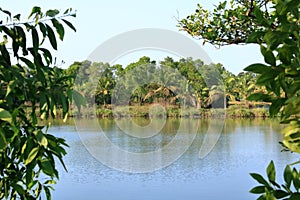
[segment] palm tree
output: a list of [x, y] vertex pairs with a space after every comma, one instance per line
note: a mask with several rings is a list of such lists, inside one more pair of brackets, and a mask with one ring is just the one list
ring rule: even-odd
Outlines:
[[163, 98], [164, 104], [166, 104], [167, 103], [167, 99], [170, 99], [168, 103], [173, 103], [176, 101], [176, 95], [180, 90], [180, 83], [181, 79], [180, 74], [176, 69], [163, 65], [161, 65], [155, 69], [153, 76], [153, 83], [149, 85], [148, 89], [148, 93], [145, 95], [144, 100], [155, 97], [158, 98]]

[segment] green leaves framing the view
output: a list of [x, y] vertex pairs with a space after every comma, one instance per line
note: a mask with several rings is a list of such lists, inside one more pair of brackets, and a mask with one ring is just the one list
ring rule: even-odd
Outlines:
[[[69, 111], [72, 98], [72, 85], [74, 77], [66, 76], [62, 69], [55, 66], [54, 60], [50, 49], [46, 49], [44, 46], [45, 39], [48, 39], [53, 49], [57, 50], [57, 36], [63, 41], [65, 33], [64, 24], [75, 30], [74, 26], [69, 21], [64, 20], [75, 15], [70, 8], [62, 14], [57, 10], [49, 10], [43, 13], [41, 7], [34, 7], [31, 12], [26, 22], [21, 22], [22, 18], [20, 14], [12, 16], [10, 12], [0, 8], [0, 10], [8, 18], [1, 21], [0, 30], [2, 37], [0, 44], [0, 156], [0, 199], [39, 199], [44, 191], [47, 199], [51, 199], [51, 194], [52, 186], [59, 177], [56, 167], [56, 160], [59, 160], [65, 168], [62, 157], [66, 154], [65, 147], [67, 147], [65, 140], [54, 136], [48, 133], [41, 124], [45, 124], [47, 122], [38, 122], [38, 118], [46, 120], [51, 116], [55, 118], [58, 114], [57, 110], [62, 109], [62, 117], [66, 118]], [[80, 108], [82, 101], [77, 104]], [[42, 174], [43, 178], [39, 178]]]
[[[280, 115], [282, 123], [287, 125], [282, 131], [283, 137], [283, 146], [294, 152], [300, 153], [300, 85], [300, 24], [300, 0], [278, 0], [274, 1], [254, 0], [244, 1], [236, 0], [220, 2], [212, 12], [204, 9], [200, 4], [195, 12], [184, 19], [178, 21], [180, 29], [188, 33], [195, 38], [203, 40], [203, 45], [207, 42], [217, 46], [237, 44], [245, 44], [254, 43], [260, 46], [261, 53], [264, 58], [265, 64], [253, 64], [244, 69], [254, 73], [258, 76], [256, 84], [265, 87], [266, 91], [256, 91], [248, 97], [248, 100], [263, 101], [272, 103], [269, 110], [271, 116]], [[262, 185], [252, 189], [251, 192], [257, 194], [263, 194], [258, 198], [259, 200], [288, 199], [293, 200], [300, 199], [299, 187], [300, 185], [300, 179], [299, 172], [294, 168], [292, 171], [288, 165], [285, 171], [284, 176], [286, 184], [281, 186], [275, 182], [275, 168], [272, 161], [267, 169], [267, 173], [269, 182], [267, 182], [258, 174], [251, 174], [252, 177]], [[295, 193], [291, 189], [291, 182], [294, 184]]]
[[250, 190], [250, 192], [254, 194], [258, 194], [262, 195], [257, 199], [261, 200], [276, 199], [284, 199], [295, 200], [299, 198], [300, 196], [299, 190], [300, 188], [300, 182], [299, 180], [300, 176], [300, 172], [295, 168], [292, 169], [291, 166], [287, 165], [284, 171], [283, 176], [285, 183], [280, 185], [280, 184], [276, 182], [276, 171], [275, 166], [273, 161], [271, 161], [267, 168], [266, 173], [267, 173], [268, 181], [264, 179], [261, 175], [254, 173], [249, 174], [257, 181], [257, 182], [261, 184], [261, 185], [255, 187]]

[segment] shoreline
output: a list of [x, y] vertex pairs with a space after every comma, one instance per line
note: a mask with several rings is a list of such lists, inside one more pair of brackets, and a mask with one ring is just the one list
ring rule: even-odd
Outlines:
[[217, 108], [204, 109], [190, 108], [183, 108], [172, 106], [165, 106], [167, 107], [159, 106], [148, 106], [121, 106], [113, 108], [98, 108], [95, 110], [92, 108], [82, 108], [80, 114], [77, 110], [70, 113], [69, 117], [78, 118], [115, 118], [171, 118], [234, 118], [271, 118], [269, 114], [269, 110], [263, 107], [261, 108], [246, 108], [239, 106], [231, 106], [225, 109]]

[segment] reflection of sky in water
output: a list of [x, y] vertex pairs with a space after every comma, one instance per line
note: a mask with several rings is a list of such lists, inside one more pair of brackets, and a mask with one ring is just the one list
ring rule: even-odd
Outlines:
[[[202, 160], [198, 158], [199, 148], [203, 142], [204, 134], [207, 129], [208, 121], [201, 121], [199, 125], [199, 133], [194, 142], [187, 152], [178, 160], [173, 164], [161, 170], [156, 171], [152, 173], [140, 174], [133, 174], [120, 172], [109, 168], [103, 165], [90, 155], [81, 142], [73, 126], [55, 126], [51, 128], [50, 132], [65, 138], [70, 146], [68, 150], [68, 154], [65, 159], [68, 169], [68, 173], [61, 171], [60, 180], [54, 193], [54, 199], [87, 199], [124, 200], [147, 199], [152, 200], [187, 199], [191, 200], [196, 199], [214, 200], [223, 199], [240, 200], [255, 199], [255, 197], [248, 192], [253, 186], [258, 185], [253, 181], [249, 175], [250, 172], [257, 172], [265, 174], [265, 168], [268, 164], [270, 160], [274, 160], [276, 165], [278, 178], [281, 179], [283, 169], [286, 164], [297, 160], [298, 156], [295, 154], [280, 152], [281, 148], [278, 143], [281, 139], [279, 132], [280, 128], [276, 124], [277, 122], [267, 121], [229, 120], [224, 127], [224, 131], [212, 152]], [[165, 128], [169, 133], [159, 134], [151, 138], [150, 142], [145, 140], [137, 142], [131, 138], [125, 140], [109, 120], [106, 125], [105, 131], [112, 142], [130, 150], [135, 149], [127, 145], [135, 145], [146, 148], [141, 151], [150, 151], [156, 148], [156, 144], [167, 143], [174, 138], [174, 132], [176, 135], [176, 120], [168, 121], [169, 125]], [[88, 132], [90, 138], [97, 133]]]

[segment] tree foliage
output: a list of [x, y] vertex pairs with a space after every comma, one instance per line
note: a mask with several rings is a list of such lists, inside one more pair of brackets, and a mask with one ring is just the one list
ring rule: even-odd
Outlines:
[[180, 29], [185, 31], [197, 39], [203, 39], [203, 45], [207, 42], [218, 46], [236, 44], [256, 43], [262, 41], [264, 33], [269, 27], [274, 30], [276, 29], [278, 25], [276, 17], [274, 15], [274, 10], [275, 0], [233, 0], [229, 1], [223, 1], [218, 4], [212, 12], [203, 8], [199, 3], [198, 7], [194, 13], [179, 21], [178, 25]]
[[298, 200], [300, 197], [300, 173], [295, 167], [291, 169], [291, 166], [287, 165], [284, 171], [283, 176], [284, 184], [281, 184], [276, 181], [276, 171], [275, 166], [273, 161], [271, 161], [266, 169], [267, 179], [266, 179], [262, 176], [261, 175], [256, 173], [252, 173], [250, 174], [252, 178], [256, 180], [260, 185], [255, 187], [250, 190], [251, 193], [260, 195], [259, 200], [262, 199], [275, 199], [294, 200]]
[[39, 118], [43, 120], [56, 116], [58, 109], [62, 109], [64, 120], [67, 117], [72, 99], [72, 90], [70, 85], [72, 77], [65, 75], [62, 69], [57, 67], [53, 67], [54, 59], [49, 49], [44, 47], [47, 43], [55, 50], [57, 50], [57, 39], [63, 40], [65, 33], [64, 27], [67, 26], [74, 30], [76, 30], [70, 22], [65, 19], [76, 16], [72, 9], [68, 9], [62, 14], [56, 9], [43, 12], [40, 7], [34, 7], [31, 12], [26, 22], [22, 22], [21, 14], [13, 15], [8, 11], [0, 8], [1, 13], [4, 19], [0, 22], [0, 31], [2, 39], [0, 43], [0, 88], [0, 199], [40, 199], [44, 190], [46, 198], [51, 200], [51, 194], [52, 186], [60, 176], [56, 167], [56, 160], [59, 160], [65, 168], [62, 158], [66, 153], [65, 147], [68, 147], [64, 139], [53, 136], [47, 132], [49, 126], [46, 127], [39, 125]]
[[[270, 25], [265, 27], [267, 28], [263, 33], [262, 41], [259, 44], [261, 48], [261, 52], [265, 60], [265, 64], [254, 64], [246, 68], [245, 70], [255, 72], [259, 75], [257, 82], [260, 85], [265, 85], [270, 95], [263, 98], [263, 100], [271, 102], [270, 112], [271, 116], [281, 112], [282, 123], [289, 124], [282, 132], [284, 137], [283, 142], [284, 146], [295, 152], [300, 153], [300, 141], [299, 143], [300, 125], [299, 117], [300, 111], [300, 86], [299, 82], [300, 72], [300, 22], [300, 1], [278, 1], [274, 6], [273, 16], [275, 18], [273, 23], [276, 23], [276, 28]], [[255, 40], [259, 40], [258, 36], [251, 34], [251, 37]], [[252, 97], [252, 99], [261, 100], [261, 98]]]
[[[244, 70], [258, 74], [256, 84], [264, 86], [267, 92], [257, 92], [248, 97], [249, 100], [255, 100], [264, 101], [272, 103], [269, 110], [272, 117], [280, 112], [281, 118], [281, 122], [288, 125], [282, 130], [283, 138], [283, 146], [294, 152], [300, 153], [300, 122], [299, 118], [300, 112], [300, 35], [300, 0], [252, 0], [248, 1], [236, 0], [230, 2], [229, 7], [227, 5], [227, 1], [222, 2], [211, 12], [204, 9], [199, 5], [195, 13], [179, 21], [179, 26], [190, 34], [212, 44], [217, 45], [243, 44], [252, 43], [258, 44], [265, 63], [256, 63], [249, 66]], [[300, 177], [297, 175], [294, 182], [297, 192], [292, 194], [290, 190], [288, 195], [278, 197], [267, 185], [255, 189], [264, 194], [258, 199], [277, 199], [289, 196], [287, 199], [299, 199], [299, 193], [298, 184]], [[262, 180], [254, 177], [258, 182], [262, 183]]]
[[[214, 94], [226, 91], [226, 95], [232, 101], [246, 101], [246, 97], [250, 94], [250, 91], [262, 91], [261, 87], [257, 87], [253, 84], [257, 77], [252, 73], [243, 73], [235, 75], [228, 71], [220, 64], [214, 64], [206, 65], [200, 60], [194, 60], [190, 58], [183, 58], [177, 61], [173, 60], [170, 56], [158, 63], [145, 56], [136, 61], [124, 67], [118, 64], [112, 66], [107, 63], [85, 61], [73, 63], [64, 73], [77, 78], [74, 87], [76, 90], [80, 91], [87, 101], [89, 107], [96, 105], [105, 107], [112, 103], [113, 94], [119, 93], [122, 91], [127, 91], [129, 96], [115, 95], [114, 102], [123, 105], [139, 105], [157, 103], [161, 103], [171, 105], [180, 105], [191, 106], [201, 108], [206, 108], [211, 106], [211, 98]], [[223, 100], [219, 107], [224, 108]], [[247, 83], [245, 86], [241, 83]]]

